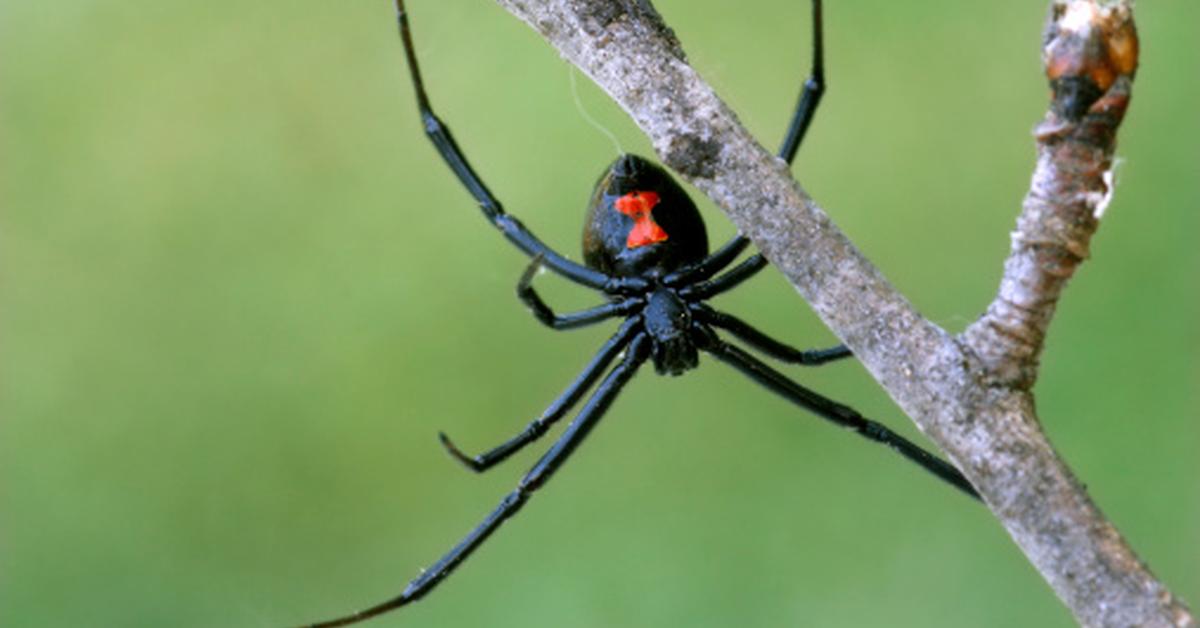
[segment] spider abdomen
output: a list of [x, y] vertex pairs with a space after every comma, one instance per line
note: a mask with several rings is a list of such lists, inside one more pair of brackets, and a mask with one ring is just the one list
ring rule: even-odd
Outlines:
[[658, 277], [705, 258], [709, 252], [705, 226], [696, 207], [683, 189], [666, 171], [641, 157], [627, 154], [621, 156], [608, 167], [596, 185], [590, 201], [583, 236], [583, 256], [587, 266], [605, 273], [625, 277]]

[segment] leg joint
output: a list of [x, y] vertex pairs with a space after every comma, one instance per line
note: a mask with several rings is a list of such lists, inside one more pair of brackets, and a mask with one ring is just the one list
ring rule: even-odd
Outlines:
[[424, 111], [422, 114], [422, 120], [425, 133], [431, 137], [439, 137], [444, 135], [444, 126], [440, 120], [430, 111]]

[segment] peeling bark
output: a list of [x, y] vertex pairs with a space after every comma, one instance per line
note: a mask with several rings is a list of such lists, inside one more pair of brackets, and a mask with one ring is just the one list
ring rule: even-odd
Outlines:
[[788, 167], [759, 144], [687, 62], [680, 42], [647, 0], [497, 0], [501, 5], [531, 26], [623, 107], [650, 139], [660, 159], [716, 202], [781, 272], [913, 420], [971, 480], [1010, 535], [1083, 626], [1197, 626], [1193, 614], [1149, 570], [1100, 511], [1043, 434], [1036, 412], [1032, 388], [1043, 342], [1063, 287], [1088, 254], [1088, 245], [1112, 192], [1110, 175], [1116, 132], [1128, 103], [1137, 62], [1137, 41], [1128, 0], [1054, 0], [1046, 26], [1043, 55], [1054, 95], [1044, 121], [1037, 127], [1038, 160], [997, 296], [982, 318], [956, 337], [923, 318], [843, 234], [792, 177]]

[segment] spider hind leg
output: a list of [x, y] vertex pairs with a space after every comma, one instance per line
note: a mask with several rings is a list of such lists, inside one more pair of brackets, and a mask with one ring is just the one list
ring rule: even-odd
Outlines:
[[426, 595], [448, 576], [497, 530], [503, 522], [515, 515], [534, 492], [546, 483], [601, 419], [626, 383], [630, 380], [648, 356], [648, 337], [643, 334], [632, 338], [623, 361], [611, 370], [565, 432], [530, 470], [521, 481], [480, 524], [435, 563], [410, 582], [400, 595], [362, 611], [311, 625], [311, 628], [329, 628], [351, 624], [371, 618], [408, 604]]
[[765, 354], [783, 362], [808, 366], [819, 366], [852, 356], [852, 352], [843, 344], [823, 349], [800, 350], [772, 338], [748, 323], [732, 315], [722, 312], [702, 303], [693, 303], [690, 307], [698, 320], [730, 332], [739, 339]]
[[463, 453], [446, 434], [439, 433], [440, 442], [454, 458], [473, 471], [480, 473], [489, 469], [538, 439], [543, 435], [576, 404], [586, 391], [593, 385], [603, 372], [628, 344], [636, 331], [640, 321], [635, 318], [627, 320], [601, 348], [583, 370], [539, 417], [530, 422], [519, 434], [482, 454], [472, 457]]
[[885, 445], [940, 479], [975, 499], [982, 499], [970, 483], [956, 468], [881, 424], [864, 417], [854, 409], [832, 400], [793, 381], [740, 348], [719, 339], [712, 330], [697, 324], [695, 334], [703, 350], [739, 371], [766, 388], [793, 403], [835, 424], [852, 430], [868, 439]]

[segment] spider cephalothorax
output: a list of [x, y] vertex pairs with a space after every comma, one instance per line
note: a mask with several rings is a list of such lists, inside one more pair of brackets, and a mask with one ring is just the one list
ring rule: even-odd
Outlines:
[[[970, 496], [979, 497], [964, 477], [954, 468], [888, 428], [797, 383], [742, 348], [721, 338], [720, 329], [762, 354], [789, 363], [813, 366], [851, 356], [846, 346], [804, 352], [773, 339], [738, 318], [710, 307], [706, 301], [744, 282], [768, 264], [761, 254], [752, 255], [725, 272], [749, 243], [739, 235], [709, 255], [706, 231], [697, 209], [680, 186], [662, 168], [634, 155], [622, 155], [607, 169], [595, 187], [584, 228], [582, 266], [555, 252], [506, 212], [471, 167], [449, 131], [432, 110], [422, 82], [402, 0], [397, 0], [400, 31], [425, 131], [442, 158], [479, 205], [486, 218], [533, 261], [518, 281], [517, 294], [539, 320], [553, 329], [572, 329], [619, 317], [625, 320], [560, 396], [518, 435], [478, 456], [464, 455], [444, 433], [440, 437], [447, 450], [468, 468], [481, 473], [539, 438], [593, 390], [573, 421], [519, 483], [485, 519], [443, 557], [411, 582], [400, 595], [357, 613], [314, 625], [336, 627], [372, 617], [419, 599], [435, 587], [508, 519], [551, 477], [590, 432], [641, 365], [652, 360], [659, 374], [679, 375], [696, 366], [702, 352], [730, 366], [771, 391], [826, 420], [885, 445]], [[778, 155], [790, 163], [811, 120], [823, 88], [820, 0], [814, 0], [814, 62]], [[541, 266], [577, 284], [602, 292], [606, 302], [581, 311], [557, 315], [537, 294], [531, 282]]]

